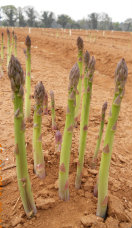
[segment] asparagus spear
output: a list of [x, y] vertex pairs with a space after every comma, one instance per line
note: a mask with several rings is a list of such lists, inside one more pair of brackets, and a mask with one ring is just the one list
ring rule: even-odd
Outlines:
[[68, 178], [69, 174], [69, 168], [70, 154], [72, 141], [72, 137], [74, 122], [75, 109], [76, 101], [76, 91], [78, 82], [80, 75], [79, 71], [78, 64], [76, 63], [71, 70], [69, 77], [68, 97], [68, 105], [67, 109], [65, 126], [64, 131], [62, 143], [60, 158], [59, 175], [59, 195], [62, 200], [68, 200], [69, 198], [69, 182]]
[[3, 61], [4, 57], [4, 35], [2, 31], [1, 36], [2, 34], [1, 47], [1, 61]]
[[10, 60], [11, 55], [9, 54], [11, 54], [10, 49], [11, 49], [10, 46], [10, 32], [8, 28], [7, 31], [7, 68]]
[[104, 217], [106, 216], [107, 207], [108, 195], [108, 182], [109, 170], [112, 152], [112, 148], [114, 139], [114, 135], [116, 130], [116, 127], [120, 109], [122, 99], [124, 94], [125, 88], [125, 84], [127, 79], [128, 71], [126, 63], [124, 59], [120, 59], [122, 60], [118, 63], [115, 73], [115, 91], [112, 106], [109, 117], [105, 136], [104, 143], [104, 147], [102, 153], [101, 162], [99, 172], [98, 192], [98, 199], [97, 212], [97, 216]]
[[30, 180], [28, 172], [27, 161], [26, 156], [25, 135], [24, 131], [25, 131], [24, 117], [23, 112], [23, 98], [24, 92], [23, 88], [24, 82], [24, 75], [23, 70], [21, 67], [21, 65], [17, 59], [13, 56], [11, 56], [11, 57], [8, 68], [8, 76], [10, 80], [11, 84], [11, 88], [13, 92], [14, 113], [14, 120], [15, 140], [15, 146], [16, 164], [17, 176], [19, 189], [23, 205], [26, 213], [29, 218], [31, 216], [37, 212], [32, 193], [31, 188]]
[[51, 108], [52, 122], [52, 128], [53, 130], [57, 130], [57, 127], [55, 119], [55, 105], [54, 92], [52, 91], [50, 91], [51, 103]]
[[27, 36], [26, 39], [25, 43], [27, 47], [26, 52], [26, 88], [25, 103], [25, 117], [27, 120], [30, 116], [31, 106], [30, 96], [31, 86], [31, 40], [29, 36]]
[[[75, 186], [78, 190], [80, 187], [81, 183], [81, 179], [83, 166], [84, 160], [84, 156], [86, 145], [87, 132], [88, 128], [89, 115], [90, 105], [92, 90], [92, 83], [94, 74], [95, 66], [95, 60], [93, 56], [92, 56], [91, 60], [89, 53], [86, 51], [84, 59], [85, 64], [84, 83], [84, 91], [82, 105], [82, 109], [80, 127], [80, 134], [79, 153], [79, 160], [77, 166], [77, 173], [75, 182]], [[90, 58], [90, 62], [89, 60]]]
[[104, 128], [105, 117], [105, 113], [107, 108], [107, 102], [105, 102], [102, 107], [101, 120], [101, 122], [99, 132], [99, 136], [98, 137], [96, 146], [94, 154], [92, 163], [92, 167], [95, 167], [97, 159], [98, 153], [100, 146], [101, 141]]
[[35, 172], [39, 177], [43, 179], [45, 176], [45, 165], [43, 153], [42, 148], [42, 138], [41, 129], [42, 121], [43, 105], [45, 93], [45, 89], [42, 82], [40, 82], [36, 85], [35, 89], [34, 96], [36, 104], [35, 103], [34, 118], [33, 136], [33, 145], [34, 163], [34, 170]]
[[17, 37], [15, 33], [14, 40], [14, 56], [17, 57]]
[[77, 39], [78, 55], [78, 64], [80, 72], [80, 76], [77, 88], [76, 98], [76, 102], [75, 115], [75, 126], [77, 123], [78, 117], [81, 100], [81, 96], [82, 84], [82, 78], [83, 62], [83, 41], [81, 37], [78, 37]]

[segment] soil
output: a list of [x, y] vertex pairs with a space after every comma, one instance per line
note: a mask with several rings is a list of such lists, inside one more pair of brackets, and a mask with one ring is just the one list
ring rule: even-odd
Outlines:
[[[31, 100], [32, 104], [30, 120], [26, 122], [26, 139], [28, 166], [31, 180], [33, 193], [38, 210], [37, 215], [31, 219], [27, 219], [19, 195], [16, 173], [14, 150], [13, 104], [12, 104], [10, 83], [7, 74], [6, 61], [7, 43], [6, 28], [0, 28], [0, 33], [4, 31], [4, 39], [5, 51], [3, 68], [4, 74], [0, 79], [0, 143], [3, 149], [1, 154], [2, 164], [2, 190], [0, 199], [2, 203], [2, 227], [19, 228], [24, 227], [28, 228], [32, 227], [37, 228], [81, 228], [85, 227], [100, 228], [130, 228], [132, 220], [132, 127], [132, 33], [128, 32], [102, 31], [96, 31], [72, 30], [70, 33], [69, 30], [16, 28], [14, 30], [17, 35], [18, 43], [18, 57], [25, 72], [25, 56], [24, 52], [25, 46], [25, 39], [28, 34], [30, 35], [32, 44], [31, 50], [32, 54], [32, 85]], [[79, 121], [78, 127], [74, 129], [70, 165], [70, 200], [66, 202], [60, 200], [58, 196], [58, 178], [59, 156], [55, 148], [55, 132], [52, 128], [51, 123], [51, 111], [50, 98], [48, 101], [48, 115], [43, 115], [42, 127], [43, 141], [43, 148], [46, 164], [46, 177], [43, 181], [36, 177], [33, 171], [32, 140], [33, 120], [33, 110], [34, 102], [33, 95], [35, 86], [38, 81], [42, 81], [49, 95], [51, 89], [55, 93], [56, 121], [58, 128], [63, 135], [66, 113], [68, 85], [68, 80], [70, 69], [77, 60], [77, 53], [76, 40], [79, 35], [84, 39], [84, 49], [89, 51], [90, 55], [94, 55], [96, 60], [96, 69], [94, 77], [89, 124], [84, 167], [81, 189], [77, 191], [74, 186], [76, 171], [76, 165], [78, 156], [79, 136]], [[114, 89], [114, 73], [117, 63], [121, 58], [125, 58], [128, 68], [128, 78], [124, 97], [122, 103], [117, 129], [115, 136], [109, 176], [109, 186], [108, 215], [104, 222], [104, 220], [96, 216], [97, 199], [93, 194], [93, 190], [99, 168], [101, 153], [100, 149], [96, 170], [91, 168], [91, 163], [97, 139], [100, 122], [100, 117], [102, 104], [106, 101], [108, 102], [108, 107], [106, 115], [105, 130], [108, 120], [108, 116], [112, 101]], [[101, 147], [102, 150], [103, 141]]]

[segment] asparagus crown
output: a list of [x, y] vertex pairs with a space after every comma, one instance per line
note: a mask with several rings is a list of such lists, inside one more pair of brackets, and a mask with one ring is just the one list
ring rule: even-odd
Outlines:
[[41, 80], [40, 83], [39, 81], [35, 87], [34, 97], [37, 104], [39, 105], [40, 104], [41, 105], [43, 103], [45, 95], [45, 89], [43, 84]]
[[85, 68], [86, 66], [87, 68], [90, 60], [90, 55], [88, 51], [86, 51], [84, 57]]
[[24, 93], [23, 86], [25, 81], [24, 76], [23, 70], [20, 63], [17, 58], [15, 58], [12, 54], [8, 67], [8, 76], [10, 80], [11, 84], [12, 91], [15, 93], [15, 92], [19, 92], [19, 93], [22, 97]]
[[29, 34], [26, 38], [25, 43], [27, 47], [30, 47], [31, 45], [31, 40], [29, 36]]
[[80, 73], [79, 68], [77, 63], [75, 63], [70, 72], [69, 79], [69, 90], [73, 90], [72, 89], [76, 91], [79, 79], [80, 75]]
[[77, 44], [78, 50], [83, 50], [83, 39], [80, 37], [78, 37], [77, 40]]
[[124, 58], [122, 58], [117, 65], [117, 67], [115, 71], [115, 80], [117, 89], [121, 89], [124, 90], [125, 84], [127, 79], [128, 73], [128, 69]]
[[92, 75], [93, 75], [93, 74], [95, 70], [95, 62], [96, 64], [94, 56], [92, 56], [89, 62], [89, 67], [88, 65], [89, 69], [89, 74]]

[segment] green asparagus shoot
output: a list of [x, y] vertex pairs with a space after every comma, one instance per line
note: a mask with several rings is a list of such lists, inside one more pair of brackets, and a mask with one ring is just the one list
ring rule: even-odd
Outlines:
[[69, 170], [70, 154], [72, 141], [72, 137], [74, 124], [75, 111], [76, 101], [76, 94], [77, 86], [80, 75], [78, 64], [76, 63], [71, 70], [69, 77], [68, 97], [68, 104], [67, 108], [66, 119], [63, 137], [61, 149], [60, 159], [59, 174], [59, 195], [62, 200], [68, 200], [69, 198]]
[[27, 48], [26, 51], [26, 87], [25, 85], [26, 89], [25, 102], [25, 118], [28, 119], [30, 118], [31, 106], [31, 94], [30, 96], [31, 90], [31, 40], [29, 36], [27, 36], [26, 39], [25, 43]]
[[34, 95], [36, 105], [35, 103], [34, 116], [34, 118], [33, 123], [34, 121], [33, 132], [33, 146], [34, 164], [34, 170], [38, 177], [39, 176], [42, 180], [45, 176], [45, 166], [44, 157], [42, 149], [42, 135], [41, 131], [42, 125], [42, 121], [43, 105], [45, 97], [45, 89], [42, 82], [40, 82], [36, 85]]
[[[92, 85], [94, 73], [95, 67], [95, 60], [93, 56], [92, 56], [91, 60], [89, 53], [86, 51], [84, 58], [85, 65], [84, 82], [84, 91], [82, 105], [81, 119], [80, 126], [80, 134], [79, 153], [79, 160], [77, 166], [77, 173], [75, 182], [75, 186], [78, 190], [79, 189], [81, 185], [82, 171], [83, 167], [85, 150], [86, 146], [87, 133], [88, 127], [89, 115], [91, 98], [92, 90]], [[89, 60], [90, 58], [90, 62]]]
[[78, 115], [79, 115], [79, 111], [81, 100], [82, 83], [82, 79], [83, 63], [83, 41], [81, 37], [78, 37], [77, 39], [78, 55], [78, 64], [80, 72], [80, 76], [77, 88], [76, 97], [76, 101], [75, 116], [75, 126], [77, 125]]
[[92, 167], [95, 168], [98, 154], [100, 147], [101, 142], [104, 128], [105, 117], [105, 113], [107, 108], [107, 102], [105, 102], [102, 107], [101, 119], [100, 130], [99, 128], [99, 133], [96, 146], [94, 154], [92, 163]]
[[10, 60], [11, 54], [10, 40], [10, 32], [8, 28], [7, 31], [7, 68]]
[[50, 91], [51, 103], [51, 108], [52, 122], [52, 128], [53, 130], [57, 130], [56, 120], [54, 119], [56, 119], [55, 116], [55, 105], [54, 92], [52, 91]]
[[122, 60], [118, 63], [115, 73], [115, 91], [111, 109], [109, 116], [104, 142], [104, 146], [103, 148], [100, 166], [99, 172], [98, 189], [98, 197], [97, 212], [97, 216], [103, 217], [103, 219], [106, 215], [108, 198], [108, 184], [109, 170], [112, 153], [112, 149], [117, 123], [118, 118], [120, 110], [121, 102], [124, 95], [126, 81], [127, 79], [128, 71], [126, 63], [124, 59], [120, 59]]
[[35, 214], [37, 212], [32, 193], [31, 188], [30, 180], [28, 172], [27, 161], [26, 156], [25, 135], [25, 126], [24, 122], [23, 105], [23, 99], [24, 91], [23, 87], [24, 83], [24, 75], [23, 70], [20, 63], [19, 62], [14, 56], [11, 56], [11, 57], [8, 68], [8, 76], [10, 80], [11, 84], [11, 88], [13, 92], [14, 113], [14, 120], [15, 140], [15, 147], [16, 163], [17, 177], [19, 189], [23, 205], [27, 216], [30, 217]]

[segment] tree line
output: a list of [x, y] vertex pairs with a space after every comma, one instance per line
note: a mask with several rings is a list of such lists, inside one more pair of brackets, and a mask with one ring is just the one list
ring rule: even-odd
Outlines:
[[31, 6], [25, 6], [24, 8], [20, 7], [17, 8], [13, 5], [6, 5], [1, 7], [0, 8], [0, 25], [3, 26], [8, 26], [27, 27], [25, 26], [32, 27], [53, 28], [59, 28], [80, 29], [90, 29], [107, 30], [128, 31], [132, 31], [132, 18], [129, 18], [125, 20], [125, 21], [121, 23], [117, 22], [112, 22], [111, 18], [108, 14], [104, 13], [96, 13], [94, 12], [88, 15], [87, 18], [76, 21], [71, 18], [70, 16], [64, 14], [58, 15], [56, 18], [54, 12], [44, 11], [40, 14]]

